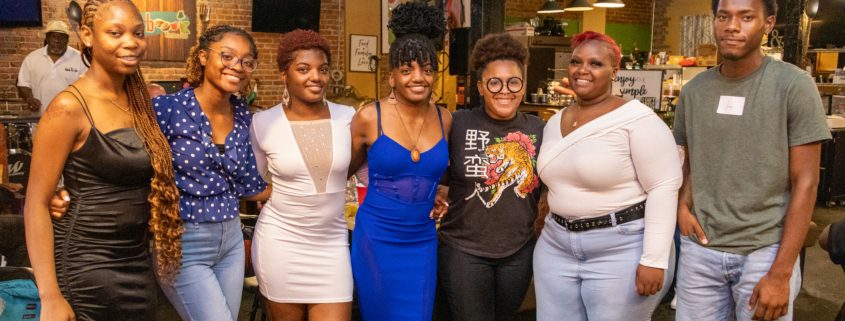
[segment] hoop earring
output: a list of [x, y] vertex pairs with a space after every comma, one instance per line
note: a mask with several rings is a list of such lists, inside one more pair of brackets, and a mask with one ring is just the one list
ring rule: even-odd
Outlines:
[[283, 107], [285, 107], [289, 106], [290, 101], [290, 97], [289, 92], [286, 86], [283, 88], [282, 99]]

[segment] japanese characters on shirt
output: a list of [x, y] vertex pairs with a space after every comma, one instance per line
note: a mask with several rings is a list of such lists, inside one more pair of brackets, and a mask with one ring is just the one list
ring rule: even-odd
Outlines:
[[[487, 178], [486, 174], [487, 164], [483, 154], [490, 140], [489, 137], [490, 132], [481, 130], [471, 129], [467, 129], [466, 132], [464, 146], [464, 151], [468, 151], [464, 161], [466, 177], [480, 178]], [[472, 151], [476, 151], [476, 154], [468, 154]]]
[[510, 132], [504, 137], [491, 138], [489, 131], [473, 129], [467, 129], [465, 134], [464, 149], [465, 154], [463, 165], [466, 178], [485, 178], [483, 184], [475, 181], [475, 189], [464, 200], [469, 200], [476, 196], [487, 208], [493, 207], [504, 194], [509, 187], [513, 187], [513, 192], [518, 197], [523, 199], [538, 187], [539, 180], [535, 173], [537, 135], [526, 135], [520, 131]]

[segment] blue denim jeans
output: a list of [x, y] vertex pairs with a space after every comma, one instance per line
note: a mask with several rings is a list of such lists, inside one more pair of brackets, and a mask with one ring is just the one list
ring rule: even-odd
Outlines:
[[669, 268], [664, 274], [664, 286], [656, 295], [642, 296], [636, 292], [636, 271], [642, 254], [644, 223], [643, 219], [632, 221], [611, 227], [577, 232], [569, 231], [551, 219], [551, 213], [547, 219], [534, 253], [534, 272], [537, 303], [537, 321], [558, 321], [562, 320], [581, 321], [643, 321], [648, 320], [671, 284], [674, 264], [674, 249], [670, 257]]
[[[744, 321], [751, 320], [755, 311], [748, 309], [749, 301], [754, 288], [759, 280], [768, 272], [778, 252], [779, 244], [774, 244], [757, 250], [748, 255], [742, 255], [713, 250], [700, 245], [686, 237], [681, 236], [681, 251], [676, 292], [678, 297], [676, 315], [676, 321], [728, 321], [733, 320]], [[796, 260], [790, 282], [790, 300], [788, 314], [777, 320], [792, 320], [793, 310], [793, 303], [800, 289], [801, 280], [798, 260]]]
[[183, 320], [190, 321], [233, 321], [237, 320], [241, 299], [244, 276], [245, 253], [242, 233], [238, 218], [218, 223], [185, 223], [185, 231], [182, 237], [182, 265], [178, 276], [172, 285], [160, 283], [163, 291]]

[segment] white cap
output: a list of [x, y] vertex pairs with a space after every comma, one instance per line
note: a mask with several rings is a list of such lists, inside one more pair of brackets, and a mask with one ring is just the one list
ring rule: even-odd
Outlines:
[[51, 20], [47, 25], [44, 30], [45, 35], [46, 34], [50, 32], [54, 32], [66, 34], [69, 34], [69, 30], [67, 24], [64, 22], [60, 20]]

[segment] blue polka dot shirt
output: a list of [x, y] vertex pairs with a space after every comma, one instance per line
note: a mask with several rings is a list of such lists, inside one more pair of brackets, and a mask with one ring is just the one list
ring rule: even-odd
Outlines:
[[233, 95], [231, 102], [234, 109], [234, 128], [225, 141], [225, 152], [221, 154], [212, 139], [211, 123], [201, 109], [193, 88], [186, 88], [177, 93], [156, 97], [153, 102], [159, 126], [170, 144], [176, 183], [180, 193], [180, 211], [182, 219], [187, 222], [220, 222], [239, 217], [239, 197], [258, 194], [268, 186], [259, 175], [254, 154], [249, 139], [249, 130], [252, 115], [243, 101]]

